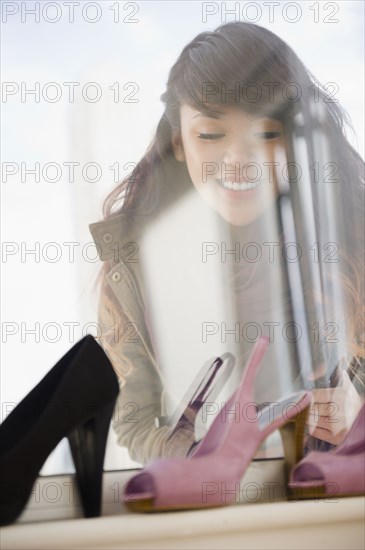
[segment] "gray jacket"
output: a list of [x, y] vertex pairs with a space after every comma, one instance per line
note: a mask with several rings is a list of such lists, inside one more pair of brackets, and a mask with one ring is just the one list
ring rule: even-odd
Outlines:
[[[116, 338], [113, 344], [113, 357], [127, 356], [133, 368], [120, 391], [112, 423], [119, 445], [127, 447], [132, 459], [142, 464], [161, 456], [186, 456], [194, 441], [194, 430], [192, 425], [185, 425], [173, 433], [169, 426], [156, 427], [155, 418], [167, 415], [167, 389], [163, 374], [156, 360], [145, 318], [144, 289], [138, 255], [138, 240], [143, 231], [143, 224], [130, 224], [125, 213], [111, 219], [90, 224], [89, 228], [95, 243], [101, 261], [114, 259], [114, 265], [107, 274], [107, 281], [116, 299], [129, 323], [124, 338]], [[113, 324], [113, 320], [104, 303], [100, 299], [98, 313], [98, 322], [101, 329], [101, 345], [103, 345], [103, 335]], [[110, 356], [112, 363], [116, 360]]]

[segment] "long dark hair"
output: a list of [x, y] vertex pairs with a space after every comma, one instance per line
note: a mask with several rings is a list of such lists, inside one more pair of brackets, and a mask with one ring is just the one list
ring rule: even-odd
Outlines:
[[[351, 330], [351, 348], [354, 357], [364, 360], [364, 265], [363, 261], [364, 239], [362, 229], [364, 190], [363, 161], [346, 138], [346, 131], [352, 127], [347, 113], [339, 106], [306, 68], [292, 49], [277, 36], [268, 30], [257, 25], [243, 22], [231, 22], [220, 26], [215, 30], [200, 33], [184, 48], [170, 71], [165, 91], [161, 97], [165, 110], [157, 126], [156, 133], [145, 154], [133, 170], [106, 198], [103, 207], [104, 220], [123, 213], [130, 222], [139, 222], [152, 213], [156, 215], [190, 188], [192, 184], [185, 163], [176, 161], [172, 147], [172, 133], [180, 130], [180, 107], [184, 102], [199, 110], [222, 103], [222, 82], [227, 90], [234, 90], [238, 82], [241, 90], [238, 103], [235, 94], [225, 94], [224, 103], [234, 105], [254, 115], [268, 116], [285, 121], [285, 117], [292, 117], [298, 110], [309, 111], [314, 92], [326, 111], [327, 123], [326, 131], [330, 139], [340, 169], [341, 183], [339, 191], [344, 217], [346, 221], [344, 242], [351, 242], [356, 234], [355, 252], [350, 254], [345, 250], [341, 251], [347, 267], [342, 276], [342, 285], [352, 314], [349, 323]], [[116, 302], [105, 276], [114, 265], [114, 260], [104, 261], [97, 283], [101, 282], [100, 297], [115, 320], [123, 319], [123, 310]], [[116, 369], [122, 380], [132, 367], [128, 362], [128, 358], [114, 357], [112, 340], [106, 333], [103, 337], [103, 346], [109, 351]], [[202, 91], [206, 82], [214, 85], [204, 89], [210, 93], [204, 98]]]

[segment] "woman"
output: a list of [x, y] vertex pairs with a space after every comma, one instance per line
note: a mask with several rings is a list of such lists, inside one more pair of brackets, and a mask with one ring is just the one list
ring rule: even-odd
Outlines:
[[[315, 405], [308, 421], [309, 444], [322, 440], [327, 445], [338, 445], [361, 406], [363, 393], [364, 327], [364, 280], [362, 260], [364, 248], [363, 163], [344, 135], [347, 118], [343, 111], [317, 83], [292, 50], [272, 32], [253, 24], [234, 22], [219, 26], [215, 31], [201, 33], [185, 47], [170, 72], [165, 93], [161, 97], [166, 109], [158, 124], [155, 137], [135, 169], [107, 198], [104, 205], [104, 221], [89, 225], [102, 261], [99, 320], [102, 335], [101, 342], [113, 363], [122, 387], [114, 420], [114, 427], [120, 444], [127, 447], [132, 458], [143, 464], [158, 456], [187, 456], [195, 441], [193, 424], [185, 423], [174, 431], [168, 426], [156, 427], [154, 420], [167, 412], [167, 382], [160, 366], [148, 293], [139, 255], [139, 243], [152, 221], [158, 219], [195, 188], [203, 203], [215, 212], [229, 243], [259, 242], [261, 252], [269, 241], [283, 245], [282, 229], [276, 222], [276, 213], [280, 203], [279, 187], [294, 178], [284, 176], [293, 157], [293, 134], [297, 125], [302, 125], [309, 152], [316, 153], [304, 121], [313, 120], [314, 93], [323, 119], [320, 130], [330, 141], [332, 149], [329, 160], [338, 167], [338, 177], [333, 187], [345, 221], [338, 238], [338, 273], [347, 314], [344, 340], [348, 346], [346, 357], [334, 353], [344, 367], [335, 383], [333, 369], [330, 386], [327, 378], [313, 390]], [[274, 326], [279, 314], [290, 315], [293, 295], [288, 294], [287, 273], [281, 259], [273, 264], [269, 256], [259, 262], [249, 262], [243, 267], [233, 260], [224, 265], [226, 279], [242, 323], [257, 323], [265, 319], [267, 331]], [[279, 347], [268, 360], [271, 366], [259, 384], [260, 402], [275, 399], [284, 388], [295, 387], [295, 372], [288, 372], [286, 382], [271, 392], [281, 374]], [[330, 304], [334, 297], [329, 290], [322, 296], [317, 296], [310, 276], [303, 275], [308, 320], [317, 321], [314, 303]], [[287, 364], [295, 364], [294, 338], [286, 337]], [[323, 363], [319, 357], [312, 377], [317, 380]], [[324, 236], [326, 230], [319, 226], [320, 212], [314, 212], [314, 220]], [[330, 279], [333, 272], [323, 269], [324, 277]], [[248, 345], [241, 347], [242, 356], [248, 351]], [[322, 182], [316, 175], [312, 180]], [[262, 220], [275, 220], [270, 224]]]

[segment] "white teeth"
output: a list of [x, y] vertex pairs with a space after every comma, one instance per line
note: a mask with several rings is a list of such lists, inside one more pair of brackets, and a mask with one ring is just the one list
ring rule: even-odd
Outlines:
[[261, 183], [259, 182], [231, 182], [222, 180], [218, 180], [221, 185], [225, 188], [230, 190], [243, 191], [255, 188]]

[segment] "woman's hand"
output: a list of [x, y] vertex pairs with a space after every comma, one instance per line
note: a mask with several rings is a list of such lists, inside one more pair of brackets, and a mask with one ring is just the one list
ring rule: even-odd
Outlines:
[[343, 370], [341, 384], [334, 388], [330, 388], [316, 389], [312, 390], [313, 398], [307, 423], [310, 435], [334, 445], [339, 445], [342, 441], [350, 428], [361, 408], [363, 401], [355, 389], [347, 373]]

